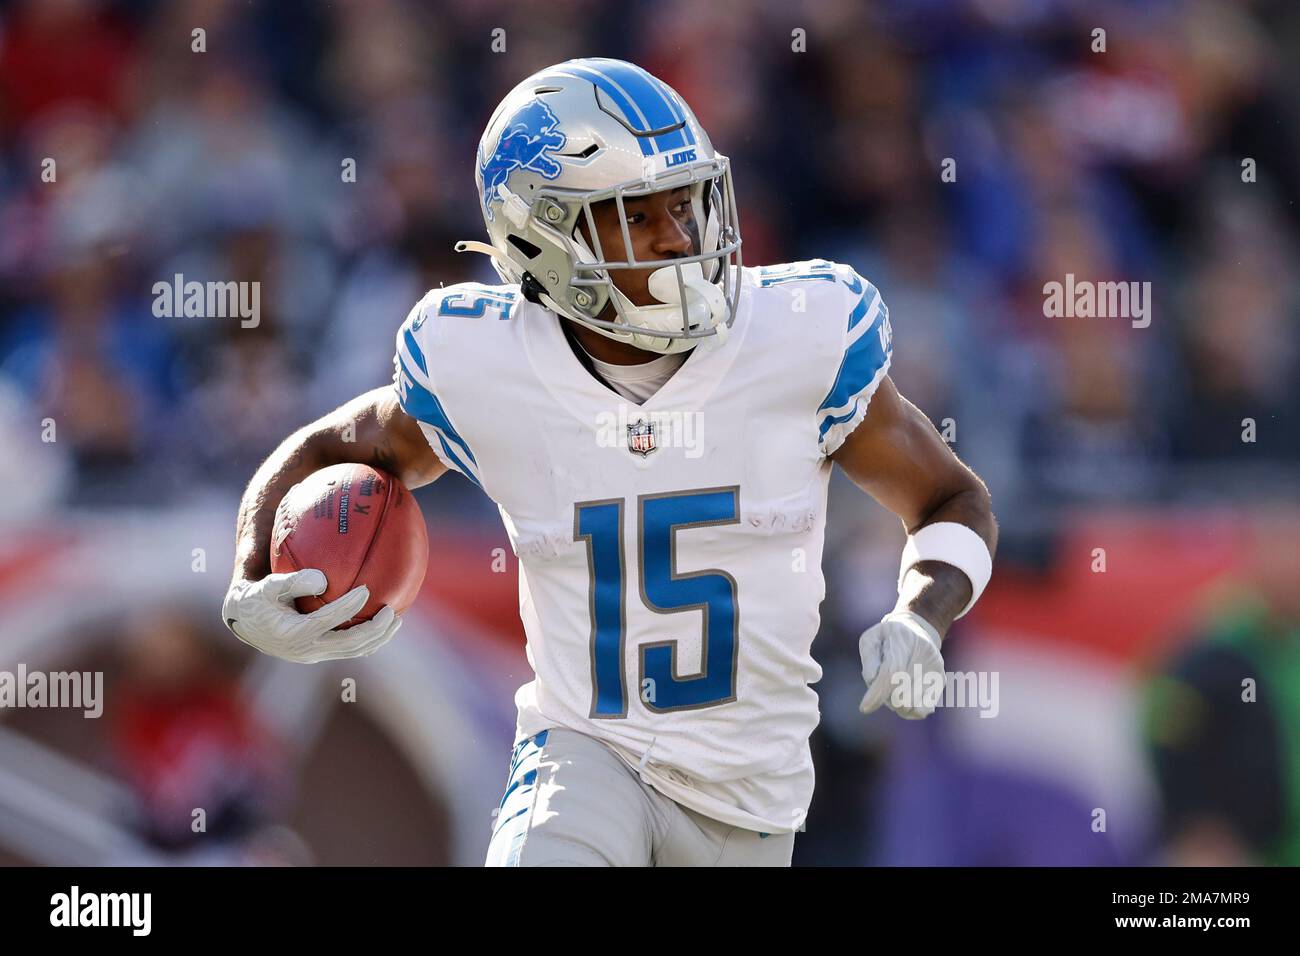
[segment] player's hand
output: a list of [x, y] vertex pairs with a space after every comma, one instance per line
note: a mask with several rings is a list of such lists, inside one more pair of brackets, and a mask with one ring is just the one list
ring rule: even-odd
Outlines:
[[[944, 674], [944, 664], [940, 649], [941, 638], [933, 626], [911, 611], [895, 611], [885, 616], [881, 622], [863, 633], [859, 641], [862, 670], [867, 689], [859, 707], [862, 713], [871, 713], [884, 704], [905, 719], [922, 719], [934, 711], [935, 695], [926, 688], [934, 686], [935, 679], [925, 676], [932, 673]], [[920, 668], [921, 684], [917, 684], [917, 664]], [[893, 678], [900, 672], [905, 675], [906, 680]], [[943, 686], [941, 678], [937, 685], [940, 690]]]
[[222, 608], [223, 619], [237, 638], [264, 653], [292, 662], [311, 663], [369, 655], [393, 637], [402, 620], [386, 605], [370, 620], [341, 631], [332, 630], [356, 615], [370, 598], [366, 586], [359, 586], [313, 612], [305, 614], [298, 611], [293, 604], [295, 598], [323, 593], [328, 585], [325, 575], [317, 569], [305, 569], [297, 572], [272, 574], [258, 581], [236, 580], [227, 593]]

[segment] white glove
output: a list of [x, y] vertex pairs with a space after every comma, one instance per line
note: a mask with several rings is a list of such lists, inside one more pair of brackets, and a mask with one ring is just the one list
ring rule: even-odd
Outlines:
[[341, 631], [332, 630], [356, 615], [369, 599], [369, 591], [363, 584], [309, 614], [300, 613], [293, 605], [294, 598], [324, 593], [328, 584], [325, 575], [317, 569], [306, 569], [295, 572], [272, 574], [258, 581], [239, 581], [232, 584], [223, 603], [222, 618], [237, 638], [264, 653], [292, 662], [311, 663], [369, 655], [393, 637], [402, 621], [389, 606], [385, 606], [370, 620]]
[[[863, 677], [868, 687], [859, 708], [862, 713], [871, 713], [885, 703], [904, 719], [921, 719], [933, 712], [933, 692], [926, 693], [936, 680], [925, 676], [932, 673], [944, 674], [944, 663], [940, 650], [941, 639], [937, 631], [924, 619], [910, 611], [895, 611], [885, 616], [881, 622], [864, 632], [859, 641]], [[892, 676], [900, 672], [906, 675], [906, 682], [894, 680]], [[918, 663], [920, 667], [921, 683], [916, 680]], [[941, 689], [943, 685], [940, 679], [936, 686]], [[899, 698], [894, 695], [897, 687]]]

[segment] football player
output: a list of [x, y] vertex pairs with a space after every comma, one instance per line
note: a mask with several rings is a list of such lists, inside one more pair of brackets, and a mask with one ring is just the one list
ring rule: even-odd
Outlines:
[[894, 678], [943, 673], [941, 642], [951, 624], [973, 606], [990, 577], [996, 530], [987, 490], [888, 379], [893, 330], [879, 290], [848, 266], [820, 260], [744, 268], [731, 168], [675, 91], [632, 63], [580, 58], [535, 73], [507, 95], [488, 122], [477, 154], [477, 181], [489, 242], [462, 242], [457, 248], [488, 254], [504, 285], [466, 283], [429, 291], [397, 330], [394, 386], [366, 393], [289, 437], [255, 474], [239, 510], [236, 569], [222, 614], [238, 638], [267, 653], [304, 663], [373, 653], [398, 629], [391, 608], [344, 633], [330, 630], [366, 603], [363, 586], [308, 615], [294, 611], [292, 598], [325, 590], [321, 571], [268, 575], [268, 549], [276, 503], [295, 482], [330, 464], [357, 460], [391, 472], [413, 489], [455, 470], [497, 502], [519, 564], [520, 606], [534, 678], [518, 690], [515, 744], [487, 858], [496, 865], [787, 865], [814, 788], [809, 737], [819, 718], [811, 644], [818, 627], [828, 481], [833, 463], [904, 522], [907, 532], [894, 610], [860, 636], [865, 713], [886, 705], [908, 719], [926, 717], [935, 703]]

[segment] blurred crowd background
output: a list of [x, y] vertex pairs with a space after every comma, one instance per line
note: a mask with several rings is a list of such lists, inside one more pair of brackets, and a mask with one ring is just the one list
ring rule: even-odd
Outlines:
[[[945, 711], [919, 725], [857, 715], [856, 635], [889, 607], [901, 535], [891, 518], [837, 481], [828, 534], [818, 792], [796, 863], [1300, 862], [1300, 495], [1300, 95], [1300, 6], [1285, 0], [805, 0], [508, 3], [395, 0], [22, 0], [0, 4], [0, 462], [7, 502], [0, 574], [0, 664], [105, 668], [118, 701], [97, 724], [0, 712], [0, 804], [27, 809], [0, 829], [0, 859], [42, 862], [199, 859], [215, 845], [255, 862], [473, 862], [487, 844], [487, 818], [508, 764], [512, 687], [524, 678], [512, 577], [503, 587], [485, 555], [505, 542], [495, 507], [456, 475], [419, 492], [436, 550], [428, 603], [395, 643], [474, 680], [459, 712], [490, 802], [427, 754], [446, 728], [400, 728], [414, 713], [378, 704], [365, 720], [301, 709], [298, 724], [266, 713], [304, 669], [261, 673], [216, 621], [237, 495], [257, 464], [287, 432], [390, 377], [394, 330], [427, 287], [471, 279], [497, 281], [482, 258], [454, 255], [453, 241], [483, 233], [472, 175], [476, 144], [494, 103], [527, 73], [572, 56], [632, 59], [677, 88], [734, 166], [747, 265], [823, 257], [852, 264], [883, 291], [896, 330], [894, 378], [989, 484], [1004, 534], [997, 575], [984, 604], [954, 631], [955, 666], [998, 670], [1004, 706], [996, 719]], [[1152, 322], [1044, 317], [1043, 285], [1066, 278], [1151, 282]], [[153, 285], [185, 280], [261, 282], [261, 321], [154, 316]], [[54, 852], [59, 813], [37, 820], [34, 778], [56, 792], [99, 793], [76, 811], [116, 828], [110, 837]], [[167, 576], [148, 612], [114, 597], [124, 561], [190, 564], [199, 546], [210, 548], [204, 573]], [[357, 819], [382, 800], [389, 832], [365, 839]], [[193, 834], [185, 807], [219, 806], [208, 834]], [[76, 557], [32, 574], [30, 554], [57, 547]], [[100, 613], [71, 609], [81, 587], [105, 591]], [[294, 760], [275, 750], [300, 722]], [[140, 542], [174, 541], [170, 558]]]

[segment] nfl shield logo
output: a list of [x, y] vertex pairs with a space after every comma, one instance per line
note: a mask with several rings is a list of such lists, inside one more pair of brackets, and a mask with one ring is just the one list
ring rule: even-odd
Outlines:
[[627, 424], [628, 440], [628, 450], [645, 458], [657, 448], [656, 433], [656, 423], [644, 420]]

